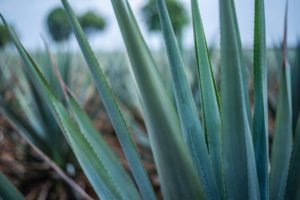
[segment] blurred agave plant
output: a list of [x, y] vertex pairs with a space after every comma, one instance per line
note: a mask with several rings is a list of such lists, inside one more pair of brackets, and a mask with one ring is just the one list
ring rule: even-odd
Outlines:
[[[37, 147], [41, 150], [60, 166], [65, 168], [68, 163], [72, 161], [72, 153], [66, 140], [58, 124], [48, 108], [45, 100], [47, 97], [38, 92], [38, 85], [34, 84], [34, 83], [29, 75], [27, 70], [23, 70], [23, 68], [17, 68], [13, 66], [9, 68], [3, 61], [1, 68], [1, 75], [2, 73], [1, 82], [5, 87], [2, 88], [0, 102], [0, 111], [17, 129], [20, 133], [24, 134], [23, 136], [28, 139]], [[49, 54], [42, 53], [39, 57], [43, 67], [44, 73], [47, 74], [47, 79], [57, 95], [58, 95], [59, 99], [63, 100], [63, 93], [52, 66], [56, 62], [52, 62]], [[65, 62], [61, 60], [59, 69], [66, 83], [69, 84], [70, 66], [68, 55], [67, 54]], [[12, 93], [11, 99], [5, 98], [5, 91]]]
[[[191, 4], [199, 82], [203, 120], [200, 119], [184, 70], [182, 59], [164, 0], [157, 0], [161, 25], [170, 65], [175, 103], [171, 99], [159, 74], [156, 65], [140, 31], [129, 4], [126, 0], [111, 0], [127, 50], [142, 106], [142, 110], [157, 170], [164, 199], [176, 200], [189, 199], [236, 199], [300, 199], [300, 177], [299, 173], [300, 157], [300, 124], [299, 109], [293, 106], [295, 92], [292, 91], [290, 70], [287, 59], [286, 30], [283, 44], [283, 62], [281, 70], [281, 80], [276, 120], [276, 129], [272, 146], [271, 169], [269, 174], [267, 95], [267, 74], [266, 57], [264, 1], [255, 0], [254, 53], [254, 112], [251, 111], [246, 70], [233, 0], [220, 0], [221, 50], [221, 79], [220, 96], [215, 83], [198, 6], [198, 0], [191, 0]], [[32, 79], [39, 88], [39, 92], [48, 97], [46, 103], [63, 131], [83, 170], [93, 186], [99, 198], [108, 200], [117, 199], [129, 200], [138, 199], [154, 200], [156, 197], [146, 172], [142, 164], [125, 121], [104, 74], [87, 41], [83, 31], [67, 0], [62, 0], [64, 8], [92, 75], [125, 154], [134, 180], [130, 178], [111, 149], [92, 125], [90, 120], [72, 93], [67, 91], [67, 102], [73, 114], [73, 118], [53, 91], [40, 68], [30, 56], [11, 29], [10, 33]], [[293, 118], [294, 111], [298, 116]], [[297, 125], [293, 127], [293, 119]]]

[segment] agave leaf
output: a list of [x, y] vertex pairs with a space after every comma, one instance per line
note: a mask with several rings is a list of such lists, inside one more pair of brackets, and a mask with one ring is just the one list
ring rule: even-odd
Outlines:
[[[166, 98], [170, 99], [170, 103], [174, 105], [172, 106], [175, 106], [174, 94], [172, 93], [171, 84], [163, 79], [166, 75], [162, 76], [164, 75], [160, 74], [158, 66], [156, 65], [154, 57], [152, 55], [150, 50], [145, 41], [144, 37], [143, 37], [138, 25], [137, 21], [131, 8], [129, 2], [128, 4], [128, 0], [125, 0], [126, 5], [128, 10], [128, 16], [132, 23], [135, 28], [136, 33], [137, 35], [140, 39], [143, 45], [147, 52], [147, 54], [152, 63], [154, 69], [152, 73], [157, 79], [156, 81], [162, 82], [160, 84], [165, 88], [162, 90], [166, 90], [166, 94], [164, 98]], [[178, 117], [176, 112], [176, 118]]]
[[221, 62], [222, 66], [221, 71], [221, 110], [222, 132], [223, 164], [225, 187], [228, 199], [259, 199], [260, 196], [258, 183], [254, 153], [249, 122], [247, 107], [244, 88], [242, 67], [244, 67], [243, 63], [240, 40], [237, 26], [233, 0], [220, 0], [220, 14], [221, 36]]
[[291, 67], [291, 82], [292, 96], [293, 120], [293, 130], [297, 129], [296, 128], [297, 122], [297, 117], [300, 110], [300, 95], [299, 91], [300, 79], [300, 41], [296, 49], [296, 54], [295, 61]]
[[116, 156], [112, 150], [94, 127], [88, 116], [85, 112], [81, 107], [78, 102], [70, 92], [68, 100], [69, 104], [72, 109], [73, 113], [82, 133], [83, 133], [86, 139], [89, 143], [96, 153], [98, 157], [102, 162], [107, 172], [118, 189], [124, 198], [125, 196], [127, 200], [140, 199], [139, 194], [131, 179], [129, 177], [127, 173], [122, 166]]
[[51, 99], [52, 104], [54, 112], [57, 112], [57, 120], [60, 120], [60, 124], [63, 129], [74, 152], [80, 164], [91, 183], [97, 194], [99, 198], [108, 200], [113, 199], [127, 199], [122, 196], [108, 174], [106, 169], [104, 165], [97, 155], [95, 151], [91, 146], [91, 145], [80, 131], [77, 125], [70, 117], [66, 110], [63, 106], [59, 101], [55, 101], [55, 99]]
[[102, 162], [98, 159], [97, 155], [94, 150], [81, 132], [79, 128], [72, 118], [71, 118], [61, 102], [58, 99], [50, 87], [47, 81], [38, 66], [37, 66], [21, 44], [16, 36], [8, 26], [3, 18], [3, 20], [9, 31], [10, 35], [31, 75], [33, 81], [40, 86], [40, 91], [48, 97], [47, 104], [52, 112], [64, 133], [80, 164], [84, 171], [94, 188], [98, 196], [102, 199], [112, 200], [115, 199], [127, 199], [122, 197], [117, 189], [111, 180], [111, 177], [107, 173], [104, 167]]
[[121, 113], [118, 105], [114, 97], [106, 79], [91, 48], [77, 19], [69, 4], [66, 0], [62, 0], [65, 9], [70, 23], [72, 27], [80, 47], [88, 65], [94, 79], [99, 92], [102, 98], [105, 107], [115, 130], [119, 139], [121, 145], [129, 164], [136, 182], [139, 188], [144, 199], [155, 199], [155, 194], [152, 187], [146, 172], [142, 164], [138, 154], [134, 143], [132, 139], [124, 119]]
[[199, 9], [198, 0], [192, 0], [191, 5], [193, 21], [195, 46], [199, 82], [200, 86], [200, 90], [203, 113], [204, 126], [208, 140], [208, 146], [214, 172], [217, 182], [219, 190], [223, 198], [225, 197], [225, 193], [223, 183], [222, 165], [221, 132], [221, 123], [219, 109], [219, 104], [218, 93], [215, 85], [215, 81], [210, 61], [209, 55], [209, 51], [207, 47], [206, 40], [204, 32], [200, 13]]
[[277, 109], [276, 115], [275, 128], [275, 133], [273, 142], [272, 147], [271, 164], [270, 183], [270, 199], [275, 199], [279, 200], [284, 199], [290, 160], [292, 149], [293, 140], [292, 127], [292, 110], [291, 87], [291, 82], [290, 67], [287, 60], [287, 19], [288, 3], [286, 3], [284, 30], [283, 42], [282, 49], [282, 61], [281, 78]]
[[265, 24], [264, 4], [264, 0], [255, 0], [255, 16], [254, 39], [254, 104], [253, 127], [253, 139], [255, 155], [257, 171], [260, 189], [261, 199], [269, 199], [269, 191], [268, 184], [269, 186], [268, 167], [268, 121], [267, 88], [267, 77], [266, 54]]
[[56, 59], [55, 61], [55, 56], [52, 54], [50, 49], [46, 40], [42, 37], [44, 43], [45, 49], [45, 59], [48, 64], [46, 71], [47, 69], [47, 74], [49, 77], [49, 83], [56, 93], [56, 94], [60, 99], [64, 100], [64, 92], [56, 75], [56, 70], [60, 73], [65, 84], [68, 86], [70, 85], [70, 80], [71, 64], [70, 66], [71, 61], [71, 57], [72, 57], [70, 52], [63, 53], [59, 53], [56, 55]]
[[178, 119], [177, 114], [163, 84], [157, 75], [155, 65], [148, 49], [133, 17], [128, 2], [121, 0], [112, 0], [112, 2], [119, 25], [127, 50], [131, 63], [135, 78], [138, 84], [138, 87], [141, 98], [146, 126], [154, 156], [155, 162], [157, 167], [163, 193], [164, 199], [199, 199], [204, 195], [200, 189], [195, 170], [192, 163], [192, 160], [183, 141]]
[[5, 176], [5, 175], [0, 172], [0, 199], [19, 200], [25, 200], [25, 199], [21, 193], [18, 190]]
[[[247, 110], [247, 114], [250, 130], [252, 130], [252, 117], [250, 106], [250, 100], [248, 91], [248, 83], [247, 66], [244, 61], [243, 51], [242, 46], [241, 39], [238, 26], [237, 17], [235, 17], [232, 19], [232, 23], [234, 23], [234, 31], [236, 34], [236, 48], [238, 49], [237, 53], [240, 55], [238, 55], [241, 62], [241, 71], [243, 79], [242, 78], [243, 92], [244, 93], [243, 97], [246, 104], [246, 105], [245, 109]], [[233, 3], [231, 4], [230, 4], [232, 8], [231, 8], [233, 13], [236, 13], [234, 3]]]
[[[145, 39], [144, 39], [140, 30], [138, 27], [138, 24], [133, 12], [128, 1], [128, 0], [125, 1], [128, 10], [128, 14], [130, 19], [133, 24], [134, 27], [136, 27], [136, 30], [138, 35], [142, 41], [143, 45], [144, 43], [144, 48], [146, 48], [147, 52], [147, 53], [149, 56], [152, 62], [155, 63], [154, 59], [151, 55], [151, 52], [149, 48], [146, 44]], [[158, 70], [157, 66], [154, 63], [155, 73], [156, 73], [155, 76], [156, 76], [161, 80], [159, 81], [163, 82], [161, 75]]]
[[197, 109], [192, 94], [191, 89], [186, 78], [184, 70], [184, 66], [177, 43], [165, 2], [164, 0], [158, 0], [157, 2], [160, 18], [164, 39], [171, 68], [173, 87], [182, 130], [186, 144], [189, 148], [201, 182], [202, 183], [208, 199], [220, 199], [220, 194], [216, 180], [212, 167], [207, 148], [204, 131], [199, 119]]
[[295, 137], [293, 147], [288, 176], [286, 189], [285, 194], [285, 199], [288, 200], [295, 200], [300, 199], [300, 151], [300, 114], [298, 114], [298, 120], [295, 133]]
[[291, 104], [290, 81], [290, 73], [288, 65], [283, 68], [282, 73], [280, 89], [279, 96], [279, 100], [276, 115], [275, 129], [275, 133], [273, 142], [272, 147], [271, 166], [270, 181], [270, 199], [283, 199], [284, 197], [285, 190], [288, 173], [290, 159], [292, 148], [292, 115]]

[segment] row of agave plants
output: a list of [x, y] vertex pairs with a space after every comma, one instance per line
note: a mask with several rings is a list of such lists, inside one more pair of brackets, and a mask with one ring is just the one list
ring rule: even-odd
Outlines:
[[[255, 0], [253, 76], [254, 98], [253, 108], [250, 100], [248, 78], [233, 0], [220, 0], [219, 4], [221, 45], [220, 44], [221, 60], [220, 88], [217, 84], [213, 73], [197, 0], [191, 0], [198, 85], [201, 101], [201, 109], [197, 108], [186, 74], [182, 57], [164, 0], [156, 0], [170, 68], [172, 93], [168, 92], [166, 85], [150, 50], [146, 44], [128, 0], [111, 0], [113, 7], [124, 41], [136, 84], [142, 111], [164, 199], [300, 199], [300, 125], [299, 108], [300, 102], [298, 88], [300, 81], [299, 63], [291, 67], [288, 60], [286, 39], [287, 27], [287, 14], [285, 18], [284, 40], [282, 46], [282, 58], [280, 86], [276, 111], [275, 133], [271, 149], [272, 154], [269, 160], [267, 75], [264, 0]], [[60, 148], [63, 148], [61, 136], [65, 138], [66, 147], [70, 148], [99, 198], [108, 200], [117, 199], [127, 200], [140, 199], [153, 200], [157, 198], [132, 138], [128, 123], [113, 92], [105, 74], [100, 66], [70, 5], [67, 0], [61, 0], [82, 52], [127, 160], [131, 173], [127, 173], [114, 152], [94, 126], [64, 78], [58, 78], [55, 84], [51, 84], [51, 80], [25, 49], [14, 32], [2, 18], [19, 53], [26, 67], [25, 73], [37, 105], [46, 110], [40, 112], [47, 114], [49, 118], [32, 117], [32, 113], [26, 113], [32, 125], [29, 129], [22, 124], [14, 112], [3, 108], [9, 106], [2, 106], [1, 111], [12, 123], [19, 127], [21, 133], [39, 148], [50, 155], [60, 164]], [[4, 176], [0, 175], [1, 197], [5, 199], [19, 199], [23, 198]], [[54, 134], [41, 136], [34, 124], [57, 128], [58, 136]], [[38, 138], [45, 139], [50, 147], [41, 144]], [[48, 119], [39, 123], [39, 119]]]

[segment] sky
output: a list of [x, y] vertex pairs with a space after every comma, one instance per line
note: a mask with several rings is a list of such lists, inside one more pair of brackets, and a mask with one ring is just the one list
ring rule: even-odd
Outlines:
[[[47, 15], [51, 9], [61, 5], [60, 0], [0, 0], [0, 12], [10, 24], [14, 26], [17, 32], [18, 32], [25, 47], [32, 50], [43, 48], [42, 35], [46, 37], [49, 42], [51, 38], [47, 32], [46, 21]], [[87, 11], [94, 11], [104, 16], [107, 21], [108, 25], [106, 29], [103, 33], [94, 33], [91, 38], [93, 48], [104, 51], [114, 51], [124, 49], [124, 45], [113, 10], [110, 0], [68, 0], [77, 14], [81, 14]], [[285, 5], [285, 0], [265, 0], [266, 26], [266, 30], [267, 44], [269, 47], [280, 42], [282, 37]], [[219, 41], [219, 29], [218, 0], [199, 0], [199, 4], [204, 28], [209, 45], [218, 45]], [[235, 0], [240, 32], [244, 47], [251, 48], [253, 44], [254, 0]], [[300, 15], [299, 11], [300, 5], [300, 0], [289, 0], [288, 28], [288, 44], [294, 47], [296, 43], [300, 38]], [[146, 0], [128, 0], [137, 18], [147, 42], [150, 47], [156, 49], [161, 47], [162, 41], [160, 33], [149, 33], [145, 27], [143, 17], [141, 13], [141, 7], [145, 4]], [[190, 49], [193, 45], [193, 36], [192, 25], [190, 22], [184, 31], [184, 46]], [[187, 10], [191, 19], [190, 4], [190, 0], [180, 0]], [[79, 49], [73, 35], [70, 42], [72, 48]]]

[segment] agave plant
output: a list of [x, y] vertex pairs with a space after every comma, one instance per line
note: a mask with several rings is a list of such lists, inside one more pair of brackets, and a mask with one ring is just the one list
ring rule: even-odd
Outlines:
[[[3, 96], [1, 94], [0, 103], [0, 113], [4, 115], [26, 138], [41, 150], [60, 166], [65, 168], [68, 163], [72, 162], [72, 155], [69, 147], [58, 124], [49, 110], [44, 100], [45, 96], [38, 92], [38, 87], [32, 81], [26, 70], [25, 71], [21, 68], [17, 68], [14, 66], [8, 68], [4, 61], [1, 65], [1, 73], [3, 74], [1, 81], [5, 86], [1, 92], [4, 96], [5, 93], [4, 88], [13, 94], [14, 98], [8, 100]], [[48, 54], [42, 53], [37, 57], [39, 57], [48, 80], [58, 96], [62, 100], [62, 91], [52, 66], [51, 65], [55, 62], [51, 62]], [[69, 85], [70, 67], [69, 59], [67, 55], [67, 60], [58, 65], [64, 80]]]
[[[272, 146], [271, 169], [269, 173], [267, 95], [267, 78], [264, 1], [255, 0], [254, 53], [254, 112], [252, 112], [248, 91], [247, 71], [244, 63], [241, 43], [233, 0], [220, 0], [221, 66], [221, 77], [220, 96], [214, 80], [197, 0], [191, 0], [194, 35], [202, 113], [198, 113], [184, 70], [184, 66], [166, 6], [165, 0], [157, 0], [161, 25], [170, 65], [175, 104], [167, 91], [152, 55], [144, 40], [129, 4], [126, 0], [111, 0], [127, 50], [142, 106], [142, 110], [155, 162], [164, 199], [180, 200], [189, 199], [299, 199], [300, 191], [299, 165], [300, 147], [300, 125], [299, 108], [292, 108], [294, 100], [291, 84], [290, 70], [287, 59], [286, 33], [283, 48], [283, 62], [281, 70], [281, 80], [276, 120], [276, 129]], [[67, 103], [72, 112], [70, 113], [55, 94], [40, 68], [30, 56], [10, 28], [10, 34], [35, 84], [39, 86], [39, 92], [48, 97], [45, 101], [61, 128], [83, 170], [101, 199], [119, 199], [128, 200], [139, 199], [154, 200], [156, 197], [146, 172], [142, 164], [126, 122], [101, 68], [70, 5], [66, 0], [61, 0], [68, 18], [95, 82], [100, 95], [127, 159], [133, 179], [125, 171], [114, 153], [94, 127], [86, 114], [70, 90], [65, 90]], [[291, 116], [295, 112], [299, 115], [295, 119]], [[293, 123], [297, 124], [294, 129]]]

